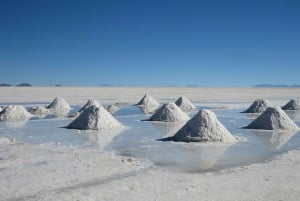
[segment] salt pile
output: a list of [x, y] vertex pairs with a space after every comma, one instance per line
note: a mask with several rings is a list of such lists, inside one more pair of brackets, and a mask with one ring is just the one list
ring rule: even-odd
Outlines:
[[69, 111], [71, 108], [67, 102], [62, 98], [60, 97], [58, 97], [54, 99], [52, 103], [48, 106], [47, 105], [47, 110], [48, 108], [51, 112], [58, 113], [63, 113], [63, 114]]
[[99, 107], [100, 105], [100, 104], [97, 100], [93, 99], [89, 99], [85, 105], [81, 107], [79, 111], [78, 110], [79, 113], [83, 112], [83, 111], [91, 106], [94, 106]]
[[120, 108], [117, 106], [113, 104], [114, 105], [110, 105], [106, 108], [109, 113], [112, 114], [119, 110]]
[[50, 113], [49, 109], [48, 109], [43, 106], [35, 106], [30, 108], [29, 107], [28, 112], [34, 115], [41, 116], [45, 116]]
[[299, 129], [298, 127], [288, 116], [280, 107], [276, 106], [277, 107], [270, 107], [247, 126], [243, 128], [252, 129], [272, 130], [278, 129], [287, 130], [294, 130]]
[[165, 104], [152, 115], [149, 120], [152, 121], [156, 121], [173, 122], [185, 121], [189, 120], [189, 116], [178, 107], [175, 103], [171, 102], [170, 102], [166, 104]]
[[21, 121], [25, 121], [31, 117], [30, 113], [28, 113], [24, 107], [20, 105], [10, 105], [6, 107], [5, 107], [1, 113], [0, 111], [0, 121], [14, 121], [12, 122]]
[[143, 112], [148, 113], [152, 113], [161, 105], [150, 95], [146, 94], [136, 105], [140, 107], [143, 111]]
[[173, 137], [169, 138], [169, 140], [177, 141], [190, 142], [213, 142], [232, 143], [236, 141], [236, 140], [217, 118], [215, 114], [212, 111], [204, 109], [199, 111], [196, 115], [183, 126]]
[[109, 113], [101, 106], [98, 107], [94, 105], [86, 109], [73, 121], [69, 124], [67, 128], [73, 129], [86, 130], [97, 130], [112, 129], [121, 128], [124, 126], [118, 121]]
[[180, 109], [186, 112], [189, 112], [195, 109], [195, 107], [191, 102], [189, 99], [184, 96], [182, 96], [178, 98], [175, 103]]
[[249, 108], [245, 111], [242, 113], [261, 113], [265, 111], [268, 107], [271, 107], [271, 105], [269, 101], [264, 99], [259, 99], [255, 100]]
[[300, 108], [300, 102], [299, 100], [295, 100], [294, 99], [290, 100], [287, 104], [282, 107], [283, 110], [299, 110]]

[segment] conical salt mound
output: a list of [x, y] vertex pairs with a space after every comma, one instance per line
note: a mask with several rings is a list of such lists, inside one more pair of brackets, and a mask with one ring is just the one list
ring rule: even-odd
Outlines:
[[85, 105], [81, 107], [79, 111], [78, 112], [80, 113], [84, 111], [86, 109], [93, 105], [97, 107], [101, 106], [100, 105], [100, 104], [97, 100], [93, 99], [89, 99]]
[[186, 112], [189, 112], [195, 109], [195, 107], [191, 102], [189, 99], [184, 96], [182, 96], [178, 98], [175, 103], [180, 109]]
[[281, 108], [284, 110], [300, 110], [300, 102], [299, 100], [295, 100], [293, 99], [292, 100], [291, 99], [288, 103]]
[[185, 121], [189, 120], [189, 116], [178, 107], [177, 106], [175, 103], [170, 102], [166, 104], [165, 104], [152, 115], [149, 120], [152, 121], [156, 121], [173, 122]]
[[140, 107], [143, 111], [143, 112], [148, 113], [152, 113], [161, 105], [150, 95], [146, 94], [136, 105]]
[[63, 98], [59, 97], [58, 97], [54, 99], [52, 103], [48, 106], [47, 105], [47, 109], [51, 110], [52, 111], [58, 111], [69, 110], [71, 109], [69, 105]]
[[242, 113], [261, 113], [265, 111], [268, 107], [271, 107], [271, 105], [269, 101], [264, 99], [259, 99], [255, 100], [249, 108], [245, 111]]
[[245, 128], [249, 129], [253, 129], [272, 130], [278, 129], [287, 130], [294, 130], [299, 129], [298, 127], [288, 116], [280, 107], [276, 106], [277, 107], [270, 107], [247, 126]]
[[12, 122], [20, 121], [24, 121], [28, 120], [31, 116], [30, 113], [28, 113], [24, 107], [20, 105], [10, 105], [6, 107], [0, 113], [0, 121], [14, 121]]
[[119, 110], [120, 108], [117, 106], [113, 104], [111, 106], [110, 104], [107, 108], [107, 111], [111, 114], [112, 114]]
[[69, 124], [67, 128], [73, 129], [86, 130], [99, 130], [112, 129], [123, 128], [122, 124], [118, 121], [109, 113], [101, 106], [99, 108], [93, 105], [83, 111], [76, 119]]
[[48, 109], [43, 106], [35, 106], [30, 108], [29, 107], [28, 112], [34, 115], [41, 116], [47, 116], [45, 115], [49, 114], [49, 109]]
[[190, 120], [172, 137], [169, 139], [174, 141], [193, 142], [213, 142], [232, 143], [236, 141], [236, 140], [231, 134], [223, 125], [224, 124], [220, 123], [216, 116], [213, 112], [209, 110], [205, 109], [201, 110]]

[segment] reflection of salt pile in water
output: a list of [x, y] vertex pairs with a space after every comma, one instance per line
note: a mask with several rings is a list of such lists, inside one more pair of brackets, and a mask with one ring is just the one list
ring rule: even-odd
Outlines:
[[52, 103], [47, 106], [47, 110], [48, 109], [52, 112], [56, 114], [60, 114], [64, 115], [68, 113], [71, 108], [67, 102], [62, 98], [60, 97], [58, 97], [54, 99]]
[[48, 109], [43, 106], [35, 106], [30, 108], [29, 107], [28, 112], [34, 115], [41, 116], [45, 116], [50, 113], [49, 109]]
[[297, 133], [297, 131], [295, 130], [281, 130], [269, 131], [263, 130], [251, 130], [252, 133], [259, 138], [266, 144], [270, 146], [275, 149], [279, 149], [289, 141], [293, 135]]
[[277, 107], [270, 107], [247, 126], [245, 128], [249, 129], [253, 129], [272, 130], [278, 129], [287, 130], [295, 130], [299, 129], [298, 127], [288, 116], [280, 107], [276, 106]]
[[15, 122], [20, 121], [24, 121], [28, 120], [31, 116], [31, 114], [27, 112], [25, 108], [23, 106], [19, 105], [10, 105], [6, 107], [0, 113], [0, 121], [10, 121]]
[[300, 110], [300, 102], [299, 100], [295, 100], [293, 99], [292, 100], [291, 99], [288, 103], [281, 108], [284, 110]]
[[175, 103], [171, 102], [170, 102], [166, 104], [165, 104], [152, 115], [149, 120], [152, 121], [159, 121], [172, 122], [185, 121], [189, 120], [189, 116], [180, 109]]
[[258, 99], [256, 100], [255, 100], [249, 108], [245, 111], [242, 113], [261, 113], [265, 111], [268, 107], [271, 107], [271, 105], [269, 101], [267, 100], [262, 99]]
[[184, 96], [182, 96], [178, 98], [175, 103], [180, 109], [186, 112], [189, 112], [195, 109], [195, 107], [191, 102], [189, 99]]
[[98, 130], [111, 129], [115, 129], [123, 127], [121, 123], [118, 121], [109, 113], [101, 106], [97, 107], [93, 105], [86, 109], [73, 121], [69, 124], [67, 128], [73, 129], [86, 130]]
[[189, 142], [213, 142], [232, 143], [236, 141], [236, 140], [226, 128], [224, 127], [222, 123], [220, 123], [216, 116], [212, 111], [203, 109], [205, 110], [201, 110], [190, 120], [172, 137], [168, 140], [178, 141]]
[[107, 106], [107, 111], [112, 114], [119, 110], [120, 108], [114, 104]]
[[155, 129], [159, 132], [164, 136], [168, 136], [173, 135], [186, 123], [184, 122], [153, 122], [153, 121], [151, 122]]
[[144, 113], [151, 113], [155, 112], [155, 110], [161, 105], [150, 95], [146, 94], [136, 105], [142, 109]]
[[2, 111], [4, 107], [2, 106], [0, 106], [0, 113]]

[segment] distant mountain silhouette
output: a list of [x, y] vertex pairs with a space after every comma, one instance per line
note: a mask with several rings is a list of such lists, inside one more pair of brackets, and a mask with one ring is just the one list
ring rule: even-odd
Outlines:
[[261, 88], [266, 87], [272, 87], [276, 88], [277, 87], [282, 88], [289, 87], [296, 88], [300, 87], [300, 85], [295, 85], [297, 84], [291, 85], [282, 85], [268, 84], [258, 84], [260, 85], [255, 85], [252, 87], [263, 87]]
[[22, 83], [15, 86], [24, 87], [31, 87], [32, 85], [28, 83]]
[[0, 87], [5, 87], [12, 86], [10, 84], [2, 83], [1, 82]]

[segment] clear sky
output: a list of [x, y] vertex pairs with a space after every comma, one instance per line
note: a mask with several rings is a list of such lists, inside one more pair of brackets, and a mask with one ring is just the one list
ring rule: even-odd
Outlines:
[[300, 0], [294, 0], [135, 0], [0, 0], [0, 83], [17, 84], [23, 82], [28, 82], [34, 85], [52, 85], [56, 84], [71, 85], [97, 86], [105, 83], [115, 85], [188, 85], [211, 86], [249, 86], [262, 83], [283, 84], [300, 84]]

